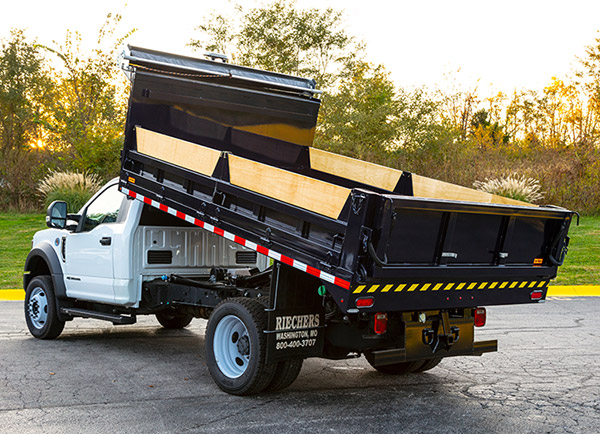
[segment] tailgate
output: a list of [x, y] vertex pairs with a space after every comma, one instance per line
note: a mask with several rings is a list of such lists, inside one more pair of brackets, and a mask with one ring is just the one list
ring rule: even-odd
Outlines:
[[367, 298], [362, 304], [370, 305], [369, 296], [375, 301], [368, 311], [386, 311], [473, 307], [478, 306], [537, 302], [545, 299], [549, 280], [555, 277], [558, 266], [562, 264], [568, 243], [567, 235], [573, 212], [564, 209], [551, 207], [530, 207], [428, 199], [394, 195], [381, 195], [377, 201], [372, 199], [371, 224], [363, 227], [363, 250], [367, 250], [360, 278], [351, 286], [347, 309], [354, 310], [358, 299]]

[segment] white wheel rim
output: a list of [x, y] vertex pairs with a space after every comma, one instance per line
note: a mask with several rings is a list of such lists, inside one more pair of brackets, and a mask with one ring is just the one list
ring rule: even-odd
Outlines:
[[28, 314], [33, 326], [37, 329], [43, 328], [47, 321], [48, 317], [48, 300], [46, 293], [44, 289], [40, 287], [37, 287], [32, 290], [31, 295], [29, 299], [28, 306]]
[[221, 319], [216, 327], [214, 335], [213, 350], [218, 368], [226, 376], [230, 378], [238, 378], [246, 371], [250, 358], [250, 342], [247, 329], [243, 322], [236, 316], [232, 315], [228, 315]]

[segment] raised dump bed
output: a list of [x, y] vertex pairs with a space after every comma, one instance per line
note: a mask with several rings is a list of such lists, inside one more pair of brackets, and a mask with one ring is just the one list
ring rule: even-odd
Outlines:
[[566, 252], [572, 211], [550, 206], [536, 206], [312, 148], [319, 102], [313, 81], [226, 64], [194, 59], [130, 47], [127, 69], [132, 73], [132, 87], [121, 176], [122, 191], [192, 223], [318, 278], [343, 312], [357, 311], [357, 299], [367, 298], [365, 311], [399, 311], [472, 307], [483, 305], [536, 302], [544, 298], [549, 280], [554, 278]]

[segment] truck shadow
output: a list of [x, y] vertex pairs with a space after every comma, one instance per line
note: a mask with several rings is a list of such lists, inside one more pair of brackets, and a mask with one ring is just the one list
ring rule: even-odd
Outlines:
[[[197, 381], [212, 388], [213, 384], [204, 363], [205, 345], [204, 330], [206, 322], [195, 321], [187, 328], [176, 330], [164, 329], [158, 325], [126, 326], [107, 326], [103, 327], [96, 325], [101, 323], [90, 323], [91, 327], [85, 327], [85, 323], [66, 329], [58, 340], [44, 343], [58, 346], [63, 351], [76, 353], [89, 350], [102, 353], [107, 357], [131, 361], [132, 363], [152, 361], [156, 366], [162, 364], [167, 368], [171, 362], [177, 364], [182, 361], [198, 363], [197, 370], [207, 374], [197, 378]], [[289, 388], [282, 392], [258, 395], [268, 397], [274, 397], [297, 391], [317, 391], [347, 389], [360, 390], [368, 395], [372, 387], [378, 388], [403, 387], [407, 386], [427, 389], [444, 383], [444, 378], [435, 373], [443, 371], [444, 361], [438, 368], [426, 373], [393, 376], [382, 374], [374, 370], [363, 357], [345, 360], [307, 359], [298, 378]], [[180, 360], [173, 360], [175, 354]], [[36, 345], [38, 340], [32, 340]]]
[[[211, 378], [204, 362], [204, 322], [182, 330], [168, 330], [152, 325], [113, 327], [90, 322], [67, 327], [59, 339], [52, 341], [26, 340], [24, 350], [45, 360], [49, 371], [56, 374], [52, 379], [60, 380], [59, 388], [76, 389], [91, 379], [111, 402], [150, 400], [160, 399], [159, 411], [161, 420], [193, 432], [207, 430], [235, 432], [320, 432], [330, 430], [334, 432], [372, 432], [379, 427], [385, 432], [467, 432], [466, 425], [484, 427], [486, 432], [498, 432], [491, 407], [502, 404], [474, 400], [465, 392], [480, 380], [474, 375], [457, 376], [455, 361], [445, 361], [427, 373], [391, 376], [378, 373], [362, 358], [342, 360], [307, 359], [296, 382], [283, 391], [247, 397], [232, 396], [220, 391]], [[503, 428], [518, 428], [513, 423], [518, 416], [504, 413]], [[84, 394], [76, 399], [84, 401], [91, 398]], [[37, 387], [37, 382], [26, 387]]]

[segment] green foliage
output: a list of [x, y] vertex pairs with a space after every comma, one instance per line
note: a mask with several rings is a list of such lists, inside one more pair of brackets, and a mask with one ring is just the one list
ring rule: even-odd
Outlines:
[[578, 83], [583, 87], [590, 101], [591, 110], [598, 116], [600, 115], [600, 37], [595, 39], [594, 43], [586, 47], [586, 56], [580, 59], [580, 68], [575, 74], [578, 79]]
[[64, 69], [58, 72], [56, 78], [56, 86], [58, 95], [52, 108], [54, 116], [52, 128], [61, 147], [67, 155], [67, 165], [75, 170], [92, 171], [105, 179], [117, 175], [119, 166], [119, 151], [122, 145], [126, 109], [124, 93], [125, 85], [123, 76], [115, 65], [114, 59], [125, 38], [132, 34], [134, 30], [119, 38], [114, 35], [121, 16], [109, 14], [98, 35], [97, 46], [89, 55], [81, 50], [81, 34], [68, 32], [64, 44], [56, 48], [46, 47], [49, 51], [57, 55], [62, 62]]
[[356, 52], [360, 49], [353, 44], [354, 40], [339, 26], [343, 13], [330, 8], [324, 9], [297, 9], [293, 0], [277, 0], [263, 7], [252, 8], [246, 12], [241, 6], [235, 8], [240, 20], [213, 12], [198, 29], [201, 33], [201, 38], [191, 40], [189, 46], [210, 51], [230, 52], [234, 62], [248, 66], [289, 74], [313, 77], [321, 87], [327, 87], [334, 82], [340, 69], [351, 53]]
[[[363, 47], [343, 27], [343, 13], [334, 9], [298, 8], [293, 0], [278, 0], [248, 10], [237, 5], [233, 16], [214, 14], [199, 27], [201, 37], [189, 43], [194, 47], [233, 54], [234, 62], [281, 72], [316, 78], [324, 93], [315, 138], [315, 146], [469, 187], [476, 180], [496, 178], [505, 172], [539, 180], [546, 202], [567, 207], [585, 213], [600, 213], [600, 37], [589, 46], [574, 77], [554, 78], [543, 91], [528, 90], [483, 98], [475, 87], [464, 90], [454, 84], [432, 93], [424, 88], [409, 90], [396, 87], [385, 68], [365, 61]], [[114, 63], [118, 48], [130, 32], [119, 38], [116, 33], [121, 16], [109, 14], [98, 36], [97, 47], [89, 53], [81, 49], [81, 34], [69, 31], [63, 44], [49, 48], [27, 40], [23, 31], [15, 30], [0, 47], [0, 209], [37, 210], [41, 203], [36, 192], [37, 182], [50, 170], [66, 170], [94, 173], [105, 179], [117, 174], [126, 108], [126, 85]], [[57, 70], [49, 69], [47, 57], [56, 57], [61, 61]]]
[[204, 18], [204, 22], [195, 29], [200, 31], [201, 39], [191, 40], [187, 45], [198, 50], [204, 50], [208, 52], [227, 54], [233, 54], [233, 42], [236, 37], [235, 29], [233, 23], [232, 18], [218, 13], [212, 10], [209, 15]]
[[43, 108], [48, 99], [51, 88], [51, 83], [37, 44], [26, 39], [23, 30], [13, 30], [9, 41], [2, 44], [0, 55], [0, 131], [1, 137], [0, 148], [3, 153], [17, 149], [27, 149], [28, 145], [37, 140], [38, 124], [44, 121]]
[[[60, 168], [95, 173], [105, 179], [115, 176], [119, 168], [119, 152], [122, 146], [126, 106], [126, 83], [115, 64], [118, 49], [130, 32], [121, 38], [114, 37], [121, 16], [109, 14], [98, 35], [97, 46], [90, 54], [81, 50], [81, 34], [68, 32], [64, 45], [52, 48], [28, 40], [22, 30], [13, 30], [10, 39], [2, 42], [0, 53], [0, 209], [10, 209], [22, 211], [39, 209], [40, 203], [36, 194], [37, 182], [50, 170]], [[57, 55], [64, 67], [51, 70], [47, 57]]]
[[387, 73], [382, 66], [375, 67], [370, 64], [358, 61], [349, 65], [345, 75], [341, 80], [336, 93], [324, 95], [320, 116], [320, 121], [316, 137], [316, 146], [328, 149], [332, 151], [363, 159], [372, 159], [381, 153], [385, 153], [387, 148], [394, 146], [398, 133], [396, 126], [398, 114], [398, 106], [395, 96], [395, 88]]
[[498, 178], [499, 174], [512, 173], [519, 179], [536, 178], [545, 194], [545, 201], [587, 213], [600, 213], [600, 55], [600, 38], [588, 49], [575, 82], [555, 79], [542, 91], [520, 91], [507, 96], [501, 93], [485, 98], [480, 97], [477, 86], [462, 90], [450, 76], [446, 86], [432, 93], [423, 88], [409, 91], [395, 86], [384, 67], [364, 61], [362, 47], [339, 26], [343, 15], [336, 10], [298, 9], [293, 1], [277, 0], [247, 11], [238, 5], [232, 17], [215, 14], [199, 27], [202, 37], [189, 43], [197, 48], [233, 53], [234, 62], [285, 73], [315, 77], [324, 91], [315, 138], [315, 146], [339, 153], [470, 187], [476, 180]]
[[315, 140], [315, 146], [360, 159], [365, 159], [383, 164], [393, 164], [393, 159], [399, 154], [420, 148], [443, 133], [443, 128], [436, 124], [437, 105], [422, 88], [411, 92], [396, 88], [384, 67], [356, 60], [348, 63], [342, 75], [336, 90], [324, 95]]
[[39, 176], [39, 168], [49, 157], [42, 152], [44, 144], [43, 126], [47, 119], [47, 113], [45, 109], [53, 94], [50, 77], [37, 44], [26, 39], [22, 30], [12, 30], [10, 40], [3, 42], [0, 51], [0, 208], [5, 209], [10, 208], [24, 210], [36, 207], [26, 199], [35, 191], [35, 181]]
[[38, 191], [44, 198], [44, 203], [46, 207], [56, 200], [62, 200], [68, 202], [68, 213], [76, 213], [92, 196], [102, 185], [100, 178], [96, 175], [76, 172], [54, 172], [47, 175], [40, 183], [38, 187]]

